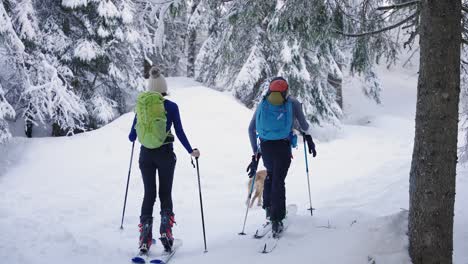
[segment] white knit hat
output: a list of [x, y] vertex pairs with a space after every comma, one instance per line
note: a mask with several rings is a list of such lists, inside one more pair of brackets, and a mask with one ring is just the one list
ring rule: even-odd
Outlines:
[[164, 77], [161, 73], [159, 68], [157, 66], [153, 66], [150, 70], [150, 77], [148, 81], [148, 85], [147, 87], [148, 91], [152, 91], [160, 93], [167, 93], [167, 85], [166, 81]]

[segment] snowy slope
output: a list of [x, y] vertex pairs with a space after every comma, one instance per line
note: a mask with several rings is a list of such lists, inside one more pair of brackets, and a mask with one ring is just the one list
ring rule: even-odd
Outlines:
[[[170, 98], [179, 104], [184, 128], [193, 146], [201, 150], [200, 166], [209, 252], [204, 255], [196, 173], [190, 163], [190, 158], [179, 142], [174, 145], [178, 158], [173, 194], [177, 224], [173, 233], [184, 240], [184, 245], [174, 259], [174, 263], [272, 263], [345, 263], [349, 264], [376, 263], [410, 263], [406, 252], [407, 240], [406, 236], [408, 197], [408, 179], [414, 133], [415, 77], [404, 72], [384, 72], [384, 106], [377, 106], [356, 95], [353, 87], [345, 91], [347, 119], [342, 129], [316, 129], [318, 157], [310, 160], [313, 205], [317, 210], [312, 218], [309, 213], [303, 149], [294, 150], [294, 158], [287, 181], [287, 200], [299, 206], [298, 216], [274, 252], [267, 255], [257, 254], [259, 242], [250, 238], [238, 236], [244, 216], [247, 178], [245, 171], [251, 152], [248, 141], [247, 128], [252, 112], [228, 95], [212, 90], [186, 79], [169, 78]], [[139, 148], [135, 149], [124, 230], [119, 229], [131, 148], [127, 138], [133, 116], [130, 112], [102, 129], [68, 138], [16, 138], [0, 152], [0, 263], [127, 263], [137, 247], [137, 225], [143, 190], [138, 167]], [[461, 205], [467, 198], [468, 180], [465, 168], [459, 168], [455, 231], [455, 264], [468, 264], [468, 233], [464, 225], [468, 220], [468, 210]], [[249, 215], [246, 231], [250, 235], [263, 220], [264, 214], [260, 208], [254, 208]]]

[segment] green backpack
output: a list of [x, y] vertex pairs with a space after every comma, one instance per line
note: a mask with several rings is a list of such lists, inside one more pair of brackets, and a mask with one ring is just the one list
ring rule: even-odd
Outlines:
[[139, 142], [145, 147], [151, 149], [158, 148], [163, 145], [170, 132], [166, 132], [166, 121], [167, 123], [166, 113], [164, 105], [164, 97], [160, 93], [154, 92], [143, 92], [138, 97], [136, 107], [137, 118], [136, 129]]

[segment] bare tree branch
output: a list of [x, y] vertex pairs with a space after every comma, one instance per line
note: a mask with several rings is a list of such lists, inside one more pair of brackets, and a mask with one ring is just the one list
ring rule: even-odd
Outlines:
[[377, 8], [377, 10], [381, 11], [381, 10], [398, 9], [399, 9], [415, 5], [421, 2], [419, 1], [421, 0], [414, 0], [416, 1], [405, 2], [407, 3], [395, 4], [387, 6], [382, 6]]
[[409, 46], [413, 43], [415, 39], [419, 34], [419, 29], [420, 28], [416, 27], [415, 30], [410, 33], [410, 36], [407, 41], [406, 40], [403, 46], [405, 49], [408, 45]]
[[407, 66], [406, 65], [410, 63], [412, 58], [413, 58], [416, 53], [419, 52], [419, 46], [418, 48], [414, 50], [410, 56], [402, 66], [403, 68]]
[[394, 29], [410, 21], [415, 18], [419, 15], [419, 12], [415, 12], [415, 13], [401, 21], [393, 25], [377, 30], [368, 32], [358, 33], [347, 33], [336, 30], [334, 31], [337, 33], [343, 35], [347, 37], [361, 37], [365, 36], [378, 34], [380, 33]]
[[413, 23], [411, 23], [402, 27], [403, 30], [405, 30], [418, 25], [419, 23], [419, 21], [418, 20], [414, 20]]

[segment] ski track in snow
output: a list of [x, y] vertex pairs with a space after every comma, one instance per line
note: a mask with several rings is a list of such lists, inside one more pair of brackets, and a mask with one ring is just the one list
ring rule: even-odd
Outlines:
[[[183, 78], [168, 78], [172, 99], [179, 104], [183, 124], [191, 144], [201, 149], [200, 167], [207, 234], [208, 253], [204, 255], [196, 172], [190, 164], [190, 158], [179, 142], [174, 143], [178, 161], [175, 176], [173, 195], [177, 225], [174, 229], [175, 236], [183, 239], [184, 244], [172, 261], [179, 264], [190, 263], [313, 263], [328, 264], [337, 263], [358, 264], [375, 262], [379, 264], [409, 264], [407, 236], [408, 182], [414, 132], [414, 118], [416, 77], [403, 72], [390, 72], [381, 70], [384, 85], [383, 106], [377, 106], [355, 94], [357, 84], [345, 91], [347, 117], [341, 129], [320, 128], [316, 130], [318, 157], [309, 159], [313, 205], [316, 209], [312, 218], [309, 212], [303, 146], [293, 151], [294, 157], [287, 180], [287, 201], [298, 205], [300, 211], [272, 254], [256, 253], [260, 242], [251, 238], [257, 226], [263, 222], [264, 214], [260, 207], [250, 210], [246, 231], [249, 236], [239, 236], [245, 211], [247, 177], [245, 171], [251, 152], [246, 131], [252, 113], [228, 94], [205, 88], [194, 82]], [[138, 167], [139, 146], [135, 148], [124, 227], [124, 231], [119, 230], [131, 148], [127, 137], [134, 114], [128, 113], [101, 129], [72, 137], [23, 139], [16, 138], [0, 151], [0, 263], [128, 263], [137, 250], [139, 212], [143, 195], [143, 188]], [[455, 244], [454, 259], [456, 264], [468, 264], [468, 232], [464, 226], [468, 221], [468, 210], [461, 204], [468, 199], [466, 190], [468, 186], [467, 168], [459, 167], [455, 219]], [[159, 201], [157, 201], [154, 215], [158, 226]]]

